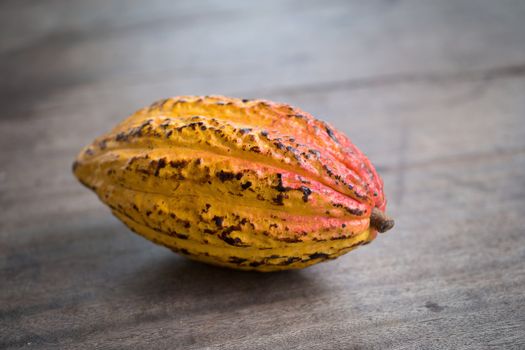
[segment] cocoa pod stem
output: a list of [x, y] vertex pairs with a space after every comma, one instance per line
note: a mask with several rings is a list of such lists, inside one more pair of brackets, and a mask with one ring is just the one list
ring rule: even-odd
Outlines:
[[372, 212], [370, 218], [370, 226], [377, 230], [378, 232], [383, 233], [393, 228], [394, 224], [394, 220], [377, 208], [376, 207], [372, 209]]

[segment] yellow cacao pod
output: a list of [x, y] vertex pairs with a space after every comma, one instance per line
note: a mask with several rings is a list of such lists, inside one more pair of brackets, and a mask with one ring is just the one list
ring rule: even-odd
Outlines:
[[385, 231], [393, 226], [393, 221], [384, 214], [386, 204], [382, 181], [369, 161], [344, 135], [326, 123], [297, 108], [264, 100], [244, 100], [219, 96], [180, 96], [159, 101], [135, 113], [81, 151], [73, 165], [74, 173], [81, 183], [93, 190], [118, 218], [132, 230], [146, 238], [192, 259], [237, 269], [267, 271], [302, 268], [329, 259], [333, 259], [374, 239], [378, 231]]

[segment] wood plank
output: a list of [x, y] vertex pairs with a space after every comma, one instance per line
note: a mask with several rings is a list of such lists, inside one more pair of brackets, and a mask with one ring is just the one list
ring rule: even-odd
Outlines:
[[[106, 1], [72, 2], [58, 0], [41, 2], [5, 1], [0, 4], [0, 107], [0, 300], [0, 348], [73, 348], [296, 349], [427, 348], [446, 349], [525, 348], [525, 146], [525, 50], [524, 3], [516, 1], [366, 1], [271, 1], [252, 4], [231, 1], [173, 2]], [[391, 213], [396, 219], [396, 228], [369, 245], [337, 260], [300, 271], [266, 274], [230, 271], [188, 261], [133, 234], [109, 214], [108, 210], [73, 178], [69, 168], [78, 149], [138, 108], [166, 95], [222, 93], [246, 97], [263, 97], [295, 104], [343, 130], [370, 156], [384, 178]]]

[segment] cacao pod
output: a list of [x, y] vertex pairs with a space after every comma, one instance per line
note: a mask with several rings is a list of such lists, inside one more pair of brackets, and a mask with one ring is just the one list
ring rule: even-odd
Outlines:
[[333, 259], [374, 239], [378, 233], [392, 228], [394, 222], [384, 214], [386, 203], [381, 179], [370, 162], [347, 137], [326, 123], [297, 108], [264, 100], [244, 100], [219, 96], [180, 96], [159, 101], [137, 112], [82, 150], [73, 165], [74, 173], [81, 183], [93, 190], [118, 218], [132, 230], [150, 240], [192, 259], [237, 269], [267, 271], [302, 268], [329, 259]]

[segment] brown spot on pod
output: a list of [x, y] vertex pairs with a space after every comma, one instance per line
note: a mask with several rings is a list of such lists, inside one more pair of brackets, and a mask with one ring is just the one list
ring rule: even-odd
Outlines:
[[301, 261], [301, 258], [297, 257], [289, 257], [288, 259], [284, 261], [279, 263], [278, 265], [284, 265], [284, 266], [292, 264], [296, 262]]
[[315, 155], [318, 159], [320, 156], [320, 152], [317, 150], [313, 149], [309, 149], [308, 152], [312, 154], [313, 155]]
[[283, 198], [284, 200], [284, 195], [281, 193], [279, 193], [276, 197], [272, 198], [273, 203], [277, 205], [282, 206], [284, 205]]
[[159, 174], [161, 169], [165, 168], [167, 163], [166, 162], [166, 158], [160, 158], [157, 163], [156, 166], [154, 174], [156, 176], [160, 175]]
[[283, 242], [290, 243], [296, 243], [303, 242], [298, 238], [287, 237], [283, 238], [278, 239]]
[[303, 193], [302, 199], [305, 203], [308, 202], [308, 198], [312, 193], [311, 189], [305, 186], [301, 186], [300, 189]]
[[228, 261], [231, 263], [237, 264], [241, 264], [246, 261], [248, 260], [244, 258], [235, 257], [231, 256], [233, 257], [229, 257]]
[[241, 183], [241, 187], [244, 191], [245, 190], [252, 186], [252, 183], [249, 181], [246, 182], [242, 184]]
[[217, 227], [222, 227], [222, 222], [223, 224], [224, 217], [216, 216], [214, 216], [213, 219], [212, 219]]
[[184, 234], [179, 233], [175, 233], [175, 236], [180, 239], [187, 240], [189, 236]]
[[283, 184], [282, 178], [282, 174], [278, 173], [277, 175], [276, 173], [277, 180], [277, 184], [275, 187], [276, 190], [280, 192], [286, 192], [291, 190], [291, 188], [289, 187], [284, 187]]
[[329, 257], [329, 255], [328, 254], [316, 252], [317, 253], [314, 253], [310, 255], [309, 256], [310, 259], [325, 259]]
[[224, 230], [220, 233], [219, 238], [229, 245], [241, 247], [246, 247], [249, 245], [244, 244], [240, 238], [236, 237], [232, 237], [230, 236], [231, 232], [235, 231], [239, 231], [241, 228], [238, 226], [230, 226]]
[[339, 144], [339, 142], [334, 133], [332, 129], [331, 129], [327, 126], [326, 125], [325, 129], [329, 137], [338, 144]]
[[169, 163], [172, 168], [180, 169], [186, 167], [188, 165], [188, 161], [186, 160], [181, 160], [173, 161], [173, 160], [169, 162]]
[[202, 209], [202, 213], [208, 213], [209, 209], [211, 206], [211, 205], [207, 203], [206, 202], [205, 207], [206, 208]]
[[165, 119], [159, 126], [164, 129], [168, 127], [171, 123], [171, 119]]
[[215, 175], [221, 182], [230, 181], [234, 179], [235, 177], [235, 173], [231, 172], [227, 172], [222, 170], [218, 172]]
[[350, 214], [356, 216], [360, 216], [364, 215], [365, 212], [364, 211], [357, 208], [351, 208], [343, 205], [339, 203], [333, 203], [333, 202], [331, 203], [334, 207], [343, 209]]
[[275, 142], [274, 144], [277, 148], [281, 150], [285, 150], [286, 148], [286, 147], [283, 143], [279, 142]]
[[126, 141], [128, 139], [128, 135], [127, 134], [123, 132], [120, 132], [116, 135], [115, 140], [119, 142], [124, 141]]

